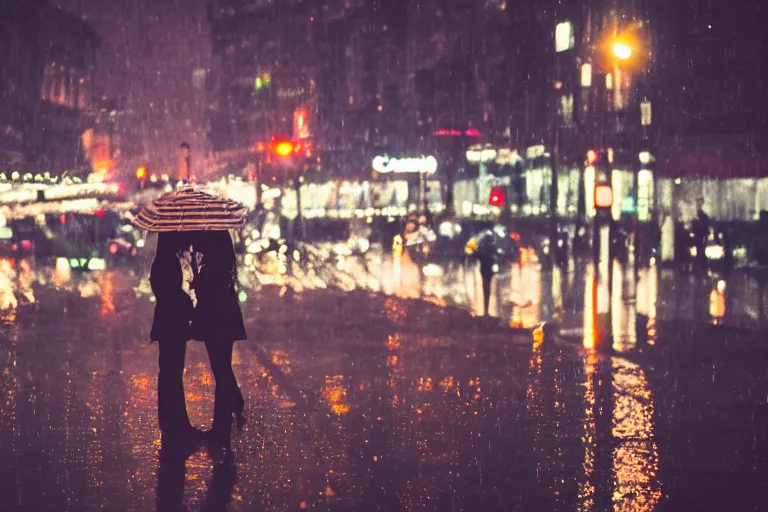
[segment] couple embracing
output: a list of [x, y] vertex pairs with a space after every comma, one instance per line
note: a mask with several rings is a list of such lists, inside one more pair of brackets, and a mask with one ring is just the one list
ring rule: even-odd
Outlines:
[[[245, 422], [244, 399], [232, 369], [233, 346], [235, 341], [247, 338], [235, 288], [236, 272], [236, 260], [231, 237], [226, 230], [213, 231], [171, 231], [159, 233], [156, 254], [151, 268], [150, 281], [156, 304], [150, 339], [159, 344], [158, 415], [163, 449], [192, 446], [204, 438], [225, 449], [230, 449], [230, 436], [234, 419], [240, 429]], [[202, 432], [191, 425], [186, 407], [183, 383], [186, 344], [188, 340], [197, 340], [205, 343], [215, 381], [214, 421], [211, 431]]]

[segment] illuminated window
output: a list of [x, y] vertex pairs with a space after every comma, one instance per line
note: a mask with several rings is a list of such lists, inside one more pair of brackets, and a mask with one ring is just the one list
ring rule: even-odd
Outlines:
[[590, 218], [594, 217], [596, 212], [594, 200], [595, 178], [595, 166], [589, 166], [584, 169], [585, 204], [587, 217]]
[[555, 48], [556, 52], [561, 52], [566, 51], [574, 47], [575, 40], [572, 23], [568, 21], [557, 23], [555, 33]]
[[651, 101], [646, 100], [641, 103], [640, 107], [641, 113], [641, 126], [650, 126], [652, 123], [652, 110]]
[[638, 171], [638, 194], [637, 217], [639, 221], [649, 221], [653, 207], [654, 199], [654, 183], [653, 172], [646, 169]]
[[581, 87], [592, 87], [592, 65], [589, 63], [584, 63], [581, 68]]
[[560, 99], [560, 104], [559, 108], [562, 121], [563, 125], [567, 127], [573, 126], [574, 122], [573, 107], [574, 109], [574, 99], [573, 95], [563, 95]]

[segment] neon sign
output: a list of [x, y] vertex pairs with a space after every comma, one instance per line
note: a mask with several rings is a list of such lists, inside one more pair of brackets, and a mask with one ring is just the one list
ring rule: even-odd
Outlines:
[[459, 130], [455, 129], [438, 129], [433, 132], [433, 136], [460, 136], [464, 135], [468, 137], [481, 137], [481, 132], [475, 128], [468, 128], [463, 132]]
[[384, 174], [389, 173], [420, 173], [433, 174], [437, 169], [438, 163], [436, 157], [431, 156], [427, 156], [408, 158], [391, 158], [387, 156], [376, 156], [373, 160], [372, 166], [374, 171]]

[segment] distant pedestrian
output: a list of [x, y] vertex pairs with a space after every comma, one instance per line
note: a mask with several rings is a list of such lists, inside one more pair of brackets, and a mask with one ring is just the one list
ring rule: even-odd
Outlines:
[[200, 231], [191, 233], [195, 259], [199, 269], [192, 285], [197, 301], [191, 324], [192, 338], [205, 342], [216, 384], [213, 427], [210, 433], [211, 439], [225, 447], [229, 446], [232, 421], [235, 415], [239, 428], [246, 421], [243, 415], [244, 400], [232, 369], [233, 342], [246, 339], [246, 332], [235, 286], [236, 276], [236, 259], [231, 237], [227, 231]]
[[488, 231], [480, 234], [476, 254], [476, 256], [479, 262], [482, 281], [484, 312], [484, 316], [489, 316], [489, 310], [492, 281], [494, 276], [498, 270], [497, 246], [494, 239], [495, 235], [492, 231]]
[[697, 202], [697, 215], [692, 224], [692, 230], [694, 237], [694, 242], [696, 249], [695, 266], [700, 270], [706, 269], [707, 265], [707, 260], [705, 252], [707, 244], [707, 240], [710, 234], [711, 220], [704, 210], [704, 200], [700, 198]]
[[191, 337], [190, 325], [194, 308], [191, 297], [183, 290], [183, 273], [180, 259], [184, 251], [190, 248], [189, 236], [180, 232], [159, 233], [156, 253], [150, 273], [150, 282], [156, 301], [154, 318], [150, 334], [150, 340], [159, 342], [158, 409], [158, 419], [162, 437], [163, 446], [183, 444], [199, 438], [201, 433], [191, 425], [187, 413], [182, 379], [184, 367], [186, 344]]

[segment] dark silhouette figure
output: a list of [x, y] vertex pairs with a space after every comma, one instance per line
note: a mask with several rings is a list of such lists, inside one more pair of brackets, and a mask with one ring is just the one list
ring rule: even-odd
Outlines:
[[489, 316], [489, 311], [492, 279], [496, 273], [498, 260], [497, 257], [497, 246], [496, 246], [493, 233], [490, 231], [479, 236], [479, 242], [476, 256], [479, 262], [482, 281], [484, 305], [484, 316]]
[[697, 215], [692, 224], [692, 230], [697, 250], [695, 261], [696, 266], [700, 271], [706, 269], [707, 265], [707, 260], [705, 252], [711, 224], [711, 219], [703, 209], [703, 200], [699, 199], [697, 202]]
[[210, 435], [213, 440], [228, 447], [233, 416], [237, 418], [240, 428], [245, 420], [242, 414], [244, 407], [244, 400], [232, 369], [232, 356], [234, 341], [246, 339], [246, 333], [235, 287], [236, 269], [235, 253], [230, 235], [225, 231], [193, 232], [192, 239], [194, 251], [194, 259], [200, 262], [193, 285], [197, 302], [192, 321], [192, 338], [205, 342], [216, 384], [213, 427]]
[[164, 445], [169, 441], [184, 441], [196, 435], [198, 431], [191, 426], [187, 413], [183, 385], [183, 374], [185, 359], [186, 342], [191, 338], [190, 324], [194, 308], [191, 298], [182, 288], [183, 274], [178, 254], [190, 248], [189, 237], [182, 233], [172, 232], [159, 234], [156, 255], [151, 269], [150, 280], [153, 293], [156, 299], [155, 314], [149, 339], [159, 342], [158, 411], [158, 418]]

